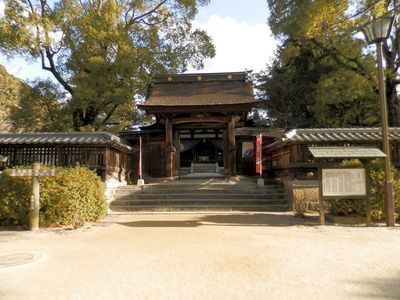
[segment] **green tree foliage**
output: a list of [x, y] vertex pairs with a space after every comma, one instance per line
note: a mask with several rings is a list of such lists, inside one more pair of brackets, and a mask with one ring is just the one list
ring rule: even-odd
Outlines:
[[58, 85], [50, 81], [37, 81], [32, 83], [34, 86], [25, 85], [21, 87], [18, 104], [10, 107], [10, 121], [15, 131], [23, 132], [54, 131], [68, 131], [72, 130], [71, 125], [72, 124], [65, 98], [65, 92], [61, 90]]
[[0, 131], [14, 131], [18, 132], [39, 131], [52, 131], [71, 130], [71, 120], [66, 103], [66, 94], [58, 85], [51, 81], [36, 81], [28, 84], [9, 74], [3, 66], [0, 66]]
[[23, 85], [21, 81], [8, 73], [4, 67], [0, 65], [0, 132], [5, 131], [9, 131], [12, 129], [10, 119], [10, 108], [14, 107], [19, 104], [20, 94], [20, 90]]
[[[261, 77], [261, 99], [266, 99], [266, 107], [277, 108], [270, 110], [270, 117], [275, 120], [279, 119], [279, 114], [285, 115], [287, 120], [275, 125], [286, 127], [301, 126], [322, 126], [326, 127], [341, 126], [372, 126], [377, 124], [379, 120], [378, 92], [374, 52], [366, 46], [366, 42], [360, 34], [360, 25], [364, 24], [371, 15], [380, 16], [391, 7], [391, 1], [318, 0], [318, 1], [269, 0], [270, 16], [268, 21], [274, 34], [280, 43], [276, 59]], [[400, 44], [395, 40], [385, 45], [387, 65], [387, 85], [388, 103], [391, 125], [397, 125], [399, 120], [397, 115], [398, 105], [396, 86], [392, 79], [397, 77], [397, 66], [395, 71], [391, 70], [396, 49], [394, 43]], [[395, 30], [396, 34], [400, 35], [400, 31]], [[308, 63], [304, 69], [304, 61]]]
[[18, 55], [31, 59], [40, 59], [43, 69], [50, 72], [68, 94], [65, 105], [59, 105], [64, 109], [67, 105], [74, 130], [101, 130], [113, 126], [118, 129], [130, 124], [135, 109], [134, 96], [138, 94], [144, 94], [150, 75], [156, 73], [185, 71], [189, 64], [198, 69], [203, 66], [203, 58], [215, 56], [215, 50], [209, 36], [203, 31], [192, 28], [191, 23], [197, 11], [198, 6], [207, 4], [209, 0], [130, 0], [126, 1], [116, 0], [107, 1], [97, 0], [61, 0], [55, 1], [37, 0], [8, 0], [6, 4], [4, 17], [0, 21], [0, 47], [7, 55]]
[[306, 127], [315, 125], [316, 121], [312, 113], [310, 106], [314, 104], [314, 98], [312, 94], [318, 81], [321, 71], [315, 65], [315, 58], [314, 54], [304, 47], [298, 47], [292, 44], [288, 44], [281, 47], [277, 52], [277, 56], [272, 64], [264, 74], [260, 74], [256, 81], [257, 82], [258, 98], [265, 100], [263, 104], [267, 111], [270, 119], [273, 126], [285, 128], [298, 127]]
[[336, 68], [327, 73], [321, 75], [316, 89], [314, 92], [315, 102], [311, 109], [316, 119], [318, 126], [327, 127], [357, 127], [378, 126], [380, 112], [376, 95], [371, 89], [370, 85], [366, 79], [358, 74], [343, 68]]

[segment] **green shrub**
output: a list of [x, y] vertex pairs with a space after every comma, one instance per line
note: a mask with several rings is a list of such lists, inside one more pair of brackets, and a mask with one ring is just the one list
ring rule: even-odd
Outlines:
[[[380, 160], [373, 160], [369, 165], [371, 196], [371, 216], [373, 219], [380, 220], [385, 218], [384, 195], [384, 184], [385, 180], [384, 167], [384, 161], [379, 159]], [[330, 200], [330, 209], [333, 214], [340, 215], [346, 215], [365, 216], [366, 212], [366, 200]], [[394, 200], [395, 206], [398, 213], [400, 208], [400, 184], [399, 173], [393, 166], [392, 170], [393, 178]], [[361, 166], [361, 163], [357, 160], [351, 160], [342, 162], [342, 166], [354, 167]], [[396, 218], [400, 218], [398, 214]]]
[[[42, 177], [40, 180], [40, 227], [71, 226], [78, 227], [89, 221], [95, 221], [105, 215], [107, 206], [102, 183], [93, 171], [83, 167], [76, 167], [72, 168], [64, 169], [59, 174], [53, 177]], [[7, 175], [0, 176], [0, 225], [28, 225], [28, 217], [30, 186], [30, 178], [25, 178], [11, 177]]]
[[23, 225], [28, 224], [29, 220], [29, 203], [31, 187], [31, 183], [30, 179], [23, 177], [11, 177], [4, 174], [0, 176], [0, 225]]

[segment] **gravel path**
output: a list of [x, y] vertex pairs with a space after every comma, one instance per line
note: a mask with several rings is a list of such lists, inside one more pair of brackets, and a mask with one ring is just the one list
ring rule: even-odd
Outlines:
[[37, 261], [24, 265], [0, 268], [0, 299], [209, 299], [400, 299], [400, 228], [373, 227], [315, 226], [316, 218], [300, 219], [287, 214], [245, 213], [226, 214], [191, 214], [113, 215], [102, 222], [80, 230], [46, 230], [34, 233], [22, 232], [0, 231], [0, 256], [18, 253], [30, 253], [41, 256]]

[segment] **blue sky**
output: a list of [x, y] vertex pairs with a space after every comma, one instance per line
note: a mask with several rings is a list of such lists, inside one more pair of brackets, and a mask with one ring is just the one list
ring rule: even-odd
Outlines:
[[[193, 24], [194, 27], [205, 29], [212, 38], [216, 48], [216, 58], [205, 60], [205, 68], [199, 72], [217, 72], [252, 70], [259, 71], [265, 67], [272, 57], [275, 46], [275, 42], [266, 23], [268, 15], [268, 8], [265, 0], [248, 0], [244, 1], [232, 0], [211, 0], [209, 5], [201, 8]], [[38, 77], [42, 78], [47, 77], [52, 78], [50, 73], [42, 70], [39, 63], [28, 62], [22, 59], [14, 59], [10, 60], [0, 55], [0, 64], [4, 65], [8, 72], [24, 80], [32, 80]], [[4, 0], [0, 0], [0, 10], [4, 4]], [[198, 72], [200, 70], [189, 69], [189, 72]]]

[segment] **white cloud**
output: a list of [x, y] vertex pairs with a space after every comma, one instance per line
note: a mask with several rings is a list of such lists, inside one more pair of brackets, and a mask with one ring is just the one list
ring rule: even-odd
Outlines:
[[[230, 17], [221, 18], [217, 15], [213, 15], [204, 23], [194, 22], [192, 26], [205, 30], [211, 36], [216, 47], [216, 55], [214, 58], [205, 60], [205, 68], [200, 72], [218, 72], [235, 71], [252, 70], [257, 72], [265, 68], [266, 64], [270, 61], [273, 56], [276, 46], [276, 42], [273, 37], [269, 28], [266, 24], [259, 24], [252, 26], [244, 22], [239, 22]], [[196, 70], [190, 69], [191, 73]]]
[[2, 0], [0, 0], [0, 17], [3, 17], [4, 15], [5, 6], [5, 2]]

